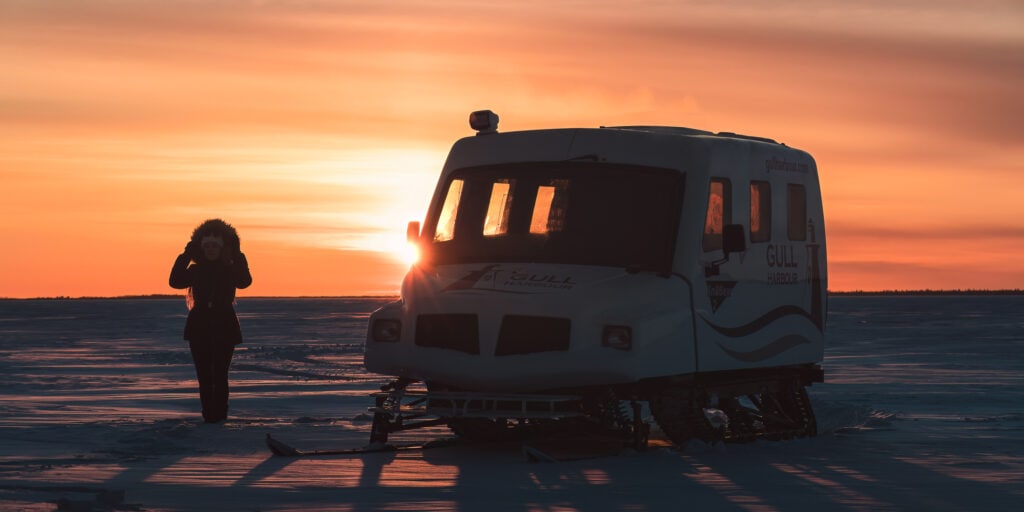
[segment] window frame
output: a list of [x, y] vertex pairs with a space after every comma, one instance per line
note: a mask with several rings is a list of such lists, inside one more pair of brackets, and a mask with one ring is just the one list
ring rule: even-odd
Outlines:
[[[455, 221], [455, 235], [452, 240], [438, 241], [434, 238], [445, 196], [435, 197], [424, 222], [423, 237], [431, 242], [424, 246], [423, 262], [442, 265], [484, 262], [505, 263], [520, 263], [527, 262], [609, 266], [622, 266], [618, 263], [606, 263], [608, 256], [596, 253], [588, 259], [564, 261], [559, 257], [550, 257], [522, 259], [522, 253], [533, 249], [515, 245], [522, 244], [534, 247], [557, 246], [579, 233], [573, 227], [580, 204], [558, 202], [563, 209], [568, 204], [568, 216], [561, 212], [562, 221], [557, 231], [551, 230], [547, 233], [530, 232], [531, 214], [536, 204], [536, 185], [550, 185], [552, 180], [570, 179], [567, 189], [573, 198], [577, 196], [571, 190], [579, 186], [571, 181], [576, 177], [608, 171], [614, 175], [628, 174], [658, 176], [672, 184], [671, 189], [662, 187], [666, 200], [663, 209], [671, 215], [664, 221], [665, 236], [657, 241], [657, 246], [644, 246], [653, 257], [646, 263], [637, 258], [625, 263], [632, 267], [668, 274], [672, 271], [686, 187], [686, 173], [676, 169], [632, 164], [614, 164], [583, 162], [517, 162], [465, 167], [453, 170], [444, 179], [446, 191], [453, 180], [466, 180]], [[479, 187], [504, 177], [521, 178], [516, 185], [524, 189], [512, 192], [519, 204], [529, 204], [528, 208], [513, 207], [509, 226], [510, 237], [521, 237], [518, 242], [510, 242], [506, 235], [491, 237], [483, 236], [484, 219], [464, 214], [485, 208], [490, 195], [489, 189], [485, 200]], [[483, 252], [498, 248], [498, 244], [512, 244], [502, 248], [501, 257], [482, 257]], [[477, 243], [490, 243], [492, 248], [462, 252]], [[607, 236], [601, 236], [602, 243], [612, 243], [617, 232], [609, 231]], [[537, 176], [537, 179], [527, 179], [522, 176]], [[598, 198], [592, 197], [586, 201], [595, 202]], [[525, 174], [521, 174], [525, 168], [530, 170]]]
[[[533, 197], [533, 205], [531, 209], [529, 233], [535, 236], [546, 236], [564, 231], [566, 222], [567, 205], [570, 183], [568, 179], [551, 179], [537, 184], [535, 189], [529, 191]], [[551, 189], [550, 198], [547, 193], [541, 194], [542, 189]], [[542, 197], [545, 199], [543, 208], [539, 208]], [[544, 211], [544, 215], [537, 215]]]
[[[457, 218], [459, 209], [461, 205], [462, 195], [465, 184], [465, 180], [456, 178], [449, 181], [445, 189], [445, 194], [442, 200], [440, 208], [438, 212], [438, 218], [435, 222], [435, 228], [431, 236], [432, 242], [445, 242], [454, 239]], [[444, 228], [440, 229], [443, 222]]]
[[[750, 196], [749, 201], [750, 205], [749, 234], [749, 239], [751, 243], [762, 243], [769, 242], [772, 237], [772, 193], [771, 182], [764, 180], [751, 180], [750, 185]], [[761, 229], [755, 233], [754, 226], [754, 191], [756, 187], [760, 189], [757, 195], [758, 199], [758, 214], [759, 212], [758, 224]]]
[[[499, 179], [491, 183], [491, 191], [485, 215], [481, 234], [486, 237], [503, 235], [508, 234], [511, 209], [514, 199], [516, 180], [512, 179]], [[496, 195], [502, 187], [504, 195], [500, 197]]]
[[[732, 223], [732, 194], [731, 179], [723, 177], [712, 177], [709, 181], [706, 197], [707, 197], [704, 222], [704, 226], [702, 234], [702, 248], [704, 252], [710, 252], [723, 249], [724, 245], [723, 238], [724, 227]], [[708, 231], [710, 214], [712, 210], [712, 189], [716, 183], [722, 184], [722, 219], [719, 231], [716, 233]]]

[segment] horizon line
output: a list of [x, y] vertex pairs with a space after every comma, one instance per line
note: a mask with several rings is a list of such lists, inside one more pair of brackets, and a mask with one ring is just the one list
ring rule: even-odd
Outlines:
[[[975, 295], [1024, 295], [1024, 289], [1014, 288], [1012, 289], [949, 289], [859, 290], [841, 291], [827, 290], [828, 295]], [[49, 296], [27, 297], [0, 297], [0, 300], [10, 301], [15, 300], [95, 300], [102, 299], [106, 300], [125, 299], [167, 299], [182, 298], [185, 294], [128, 294], [126, 295], [98, 296]], [[243, 299], [378, 299], [399, 298], [400, 294], [364, 294], [362, 295], [262, 295], [237, 297]]]

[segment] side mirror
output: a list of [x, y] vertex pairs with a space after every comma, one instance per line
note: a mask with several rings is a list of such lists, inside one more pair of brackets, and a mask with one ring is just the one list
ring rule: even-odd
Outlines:
[[406, 239], [408, 243], [413, 243], [417, 242], [420, 236], [420, 223], [417, 221], [410, 221], [407, 226]]
[[743, 225], [739, 224], [730, 224], [723, 227], [723, 251], [726, 256], [734, 252], [744, 252], [746, 249], [746, 233]]

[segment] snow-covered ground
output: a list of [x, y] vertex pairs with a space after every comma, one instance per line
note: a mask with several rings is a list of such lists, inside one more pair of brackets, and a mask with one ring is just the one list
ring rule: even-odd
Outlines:
[[[810, 388], [821, 434], [815, 439], [712, 446], [692, 442], [683, 452], [660, 447], [645, 452], [551, 464], [527, 462], [515, 447], [463, 445], [426, 451], [298, 459], [271, 456], [263, 444], [268, 432], [301, 448], [359, 446], [368, 439], [367, 395], [385, 380], [361, 369], [361, 349], [367, 315], [385, 301], [362, 299], [239, 299], [246, 342], [237, 352], [232, 371], [231, 419], [222, 425], [201, 423], [188, 350], [180, 338], [185, 312], [184, 300], [0, 301], [0, 510], [542, 510], [737, 510], [750, 511], [1017, 510], [1024, 497], [1024, 296], [854, 297], [831, 297], [825, 383]], [[444, 435], [444, 429], [395, 436], [408, 440]]]

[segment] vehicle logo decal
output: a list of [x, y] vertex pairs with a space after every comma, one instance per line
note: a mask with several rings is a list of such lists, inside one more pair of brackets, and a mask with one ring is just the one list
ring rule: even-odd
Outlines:
[[[462, 290], [474, 288], [477, 283], [499, 265], [495, 264], [492, 264], [471, 272], [465, 276], [445, 287], [442, 291]], [[492, 275], [491, 280], [494, 279]]]
[[725, 300], [731, 297], [732, 291], [738, 282], [735, 281], [708, 281], [708, 295], [713, 312], [716, 312]]
[[492, 264], [469, 273], [445, 287], [442, 292], [461, 290], [481, 290], [511, 293], [533, 293], [541, 291], [571, 290], [579, 284], [573, 276], [567, 275], [540, 273], [535, 273], [519, 268], [499, 268], [499, 264]]

